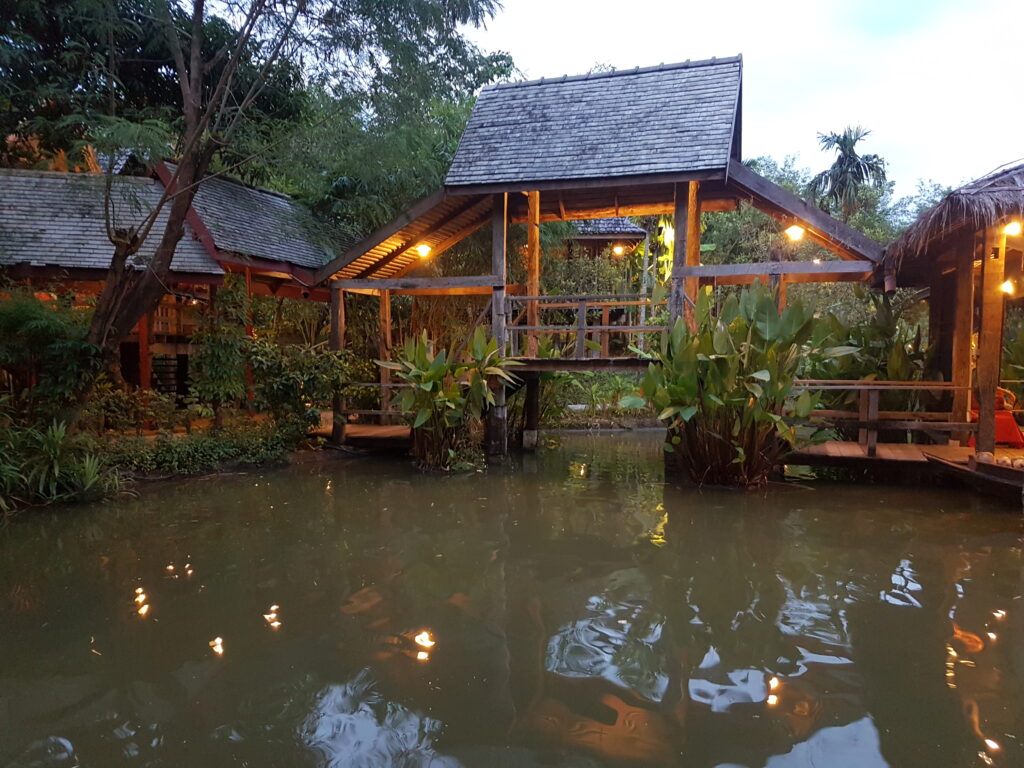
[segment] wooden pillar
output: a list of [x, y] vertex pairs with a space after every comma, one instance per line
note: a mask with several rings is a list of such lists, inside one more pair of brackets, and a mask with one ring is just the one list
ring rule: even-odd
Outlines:
[[523, 450], [532, 451], [536, 450], [538, 444], [539, 428], [540, 393], [541, 382], [540, 375], [536, 374], [526, 379], [525, 404], [525, 413], [523, 437]]
[[[646, 299], [648, 292], [648, 274], [650, 258], [650, 253], [649, 234], [646, 234], [644, 239], [643, 262], [640, 285], [640, 294], [642, 299]], [[647, 320], [647, 305], [645, 303], [640, 305], [639, 319], [639, 325], [644, 326]], [[637, 345], [639, 349], [645, 349], [646, 334], [642, 332], [638, 334]]]
[[778, 308], [780, 312], [784, 311], [787, 305], [787, 301], [788, 295], [787, 296], [788, 282], [783, 275], [779, 275], [779, 281], [777, 295]]
[[[330, 332], [329, 345], [332, 350], [340, 351], [345, 348], [346, 340], [345, 292], [339, 288], [332, 287], [331, 293], [330, 316]], [[345, 407], [340, 392], [335, 391], [332, 397], [332, 408], [333, 414], [331, 440], [336, 445], [344, 444], [345, 439], [346, 414], [342, 413]]]
[[[528, 228], [526, 268], [527, 272], [527, 293], [531, 296], [540, 296], [540, 253], [541, 249], [540, 228], [540, 191], [532, 191], [527, 193], [528, 201], [528, 209], [527, 224]], [[527, 306], [527, 326], [539, 326], [539, 306], [537, 301], [528, 301]], [[536, 331], [529, 331], [527, 345], [527, 357], [536, 357], [538, 352], [538, 335]]]
[[982, 253], [981, 318], [979, 337], [977, 370], [978, 408], [979, 412], [977, 446], [978, 451], [992, 452], [995, 448], [995, 394], [999, 383], [1001, 362], [1004, 306], [1004, 295], [1000, 287], [1004, 279], [1005, 236], [996, 236], [989, 228], [984, 234]]
[[[391, 305], [389, 290], [381, 290], [379, 296], [379, 359], [386, 361], [391, 360], [392, 340]], [[389, 409], [391, 401], [391, 373], [389, 369], [380, 367], [381, 401], [381, 408], [384, 412]], [[386, 425], [391, 423], [391, 417], [385, 413], [381, 418], [381, 423]]]
[[[967, 423], [970, 406], [972, 379], [972, 338], [974, 322], [974, 255], [973, 240], [969, 238], [963, 240], [956, 245], [956, 259], [954, 317], [953, 322], [951, 381], [958, 388], [953, 394], [951, 413], [951, 423]], [[965, 444], [968, 437], [965, 433], [952, 436]]]
[[[507, 194], [497, 194], [493, 199], [492, 236], [492, 274], [497, 276], [501, 284], [492, 288], [492, 334], [497, 342], [499, 351], [503, 354], [506, 346], [506, 313], [505, 298], [507, 221], [508, 203]], [[488, 413], [487, 438], [487, 453], [491, 456], [507, 456], [508, 445], [507, 436], [507, 411], [505, 389], [500, 380], [495, 383], [494, 399], [495, 403]]]
[[152, 360], [150, 348], [152, 320], [152, 313], [147, 313], [140, 317], [137, 326], [139, 361], [139, 385], [141, 389], [148, 390], [152, 388]]
[[600, 337], [601, 357], [607, 360], [610, 356], [610, 338], [611, 334], [608, 328], [610, 325], [610, 308], [606, 306], [602, 308], [602, 318], [601, 323], [604, 328], [601, 332]]
[[695, 329], [695, 320], [691, 302], [695, 302], [699, 288], [699, 278], [683, 278], [682, 269], [686, 266], [700, 266], [700, 227], [699, 182], [691, 181], [685, 187], [681, 184], [676, 184], [674, 221], [675, 233], [670, 281], [669, 308], [670, 326], [679, 318], [684, 316], [691, 329]]

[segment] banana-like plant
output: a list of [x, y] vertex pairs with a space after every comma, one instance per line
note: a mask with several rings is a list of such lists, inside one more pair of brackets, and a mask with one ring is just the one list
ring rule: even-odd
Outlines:
[[396, 361], [377, 360], [377, 364], [392, 371], [409, 386], [403, 390], [399, 405], [412, 428], [414, 457], [419, 465], [426, 468], [450, 469], [461, 450], [473, 443], [472, 434], [486, 409], [495, 403], [494, 392], [490, 385], [490, 379], [496, 380], [500, 386], [517, 381], [506, 369], [518, 363], [502, 356], [494, 339], [488, 340], [482, 328], [477, 327], [462, 360], [454, 349], [435, 351], [433, 343], [425, 330], [421, 336], [408, 338]]
[[668, 429], [666, 449], [677, 469], [698, 483], [751, 487], [762, 486], [787, 453], [802, 443], [813, 439], [819, 430], [788, 422], [787, 414], [806, 420], [817, 405], [818, 396], [794, 386], [800, 362], [812, 337], [813, 315], [799, 300], [793, 301], [780, 313], [773, 291], [757, 282], [740, 293], [730, 295], [715, 314], [710, 289], [701, 292], [695, 309], [697, 330], [693, 333], [680, 320], [663, 338], [638, 392], [619, 401], [622, 407], [652, 406]]

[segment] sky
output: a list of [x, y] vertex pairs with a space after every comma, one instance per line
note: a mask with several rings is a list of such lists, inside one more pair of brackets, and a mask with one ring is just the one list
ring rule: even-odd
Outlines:
[[1024, 0], [653, 0], [503, 0], [504, 8], [486, 27], [468, 34], [484, 50], [509, 52], [526, 79], [584, 73], [601, 64], [620, 69], [743, 54], [743, 158], [769, 155], [777, 159], [796, 154], [798, 165], [816, 172], [830, 165], [833, 158], [818, 149], [817, 134], [859, 124], [873, 132], [859, 146], [861, 152], [883, 155], [898, 195], [913, 194], [920, 179], [954, 187], [1024, 157]]

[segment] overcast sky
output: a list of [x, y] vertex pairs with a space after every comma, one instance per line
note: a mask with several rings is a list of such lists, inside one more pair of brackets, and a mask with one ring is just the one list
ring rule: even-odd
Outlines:
[[508, 51], [528, 79], [584, 73], [600, 63], [622, 69], [740, 53], [744, 56], [743, 157], [797, 155], [799, 164], [818, 172], [832, 161], [817, 148], [817, 133], [860, 123], [872, 131], [860, 150], [884, 155], [899, 194], [912, 194], [919, 178], [956, 186], [1024, 155], [1024, 0], [705, 0], [504, 0], [505, 9], [485, 29], [470, 32], [482, 49]]

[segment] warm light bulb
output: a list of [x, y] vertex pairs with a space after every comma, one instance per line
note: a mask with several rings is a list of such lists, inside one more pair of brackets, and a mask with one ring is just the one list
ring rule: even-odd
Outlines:
[[431, 246], [425, 244], [421, 244], [416, 247], [416, 251], [421, 258], [426, 258], [431, 252]]
[[1006, 236], [1018, 236], [1022, 234], [1022, 223], [1018, 221], [1012, 221], [1005, 225], [1003, 232]]
[[425, 661], [429, 659], [429, 654], [425, 651], [419, 651], [416, 655], [416, 659], [420, 661]]
[[1009, 295], [1013, 295], [1015, 291], [1015, 286], [1012, 280], [1006, 279], [1000, 286], [1000, 290], [1005, 293]]
[[785, 232], [789, 239], [794, 242], [799, 241], [802, 239], [805, 233], [805, 228], [795, 224], [787, 228]]
[[624, 247], [620, 245], [617, 245], [612, 248], [614, 255], [619, 256], [623, 255], [624, 251]]

